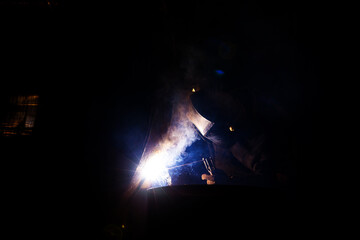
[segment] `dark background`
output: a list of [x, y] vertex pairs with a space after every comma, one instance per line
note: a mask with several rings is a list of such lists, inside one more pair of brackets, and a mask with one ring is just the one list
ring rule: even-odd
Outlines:
[[[33, 136], [27, 137], [2, 138], [3, 189], [5, 218], [15, 235], [20, 227], [24, 235], [34, 233], [45, 238], [65, 234], [70, 237], [79, 233], [81, 237], [107, 238], [104, 228], [110, 224], [121, 225], [124, 217], [124, 208], [121, 204], [122, 196], [142, 153], [152, 114], [159, 104], [166, 103], [172, 88], [185, 87], [199, 79], [209, 78], [215, 69], [222, 69], [226, 76], [221, 80], [223, 85], [231, 85], [234, 89], [246, 87], [257, 90], [261, 95], [275, 98], [291, 117], [291, 136], [297, 139], [294, 149], [296, 157], [294, 186], [300, 192], [313, 184], [312, 163], [318, 156], [317, 146], [320, 133], [315, 132], [320, 120], [322, 57], [325, 44], [322, 37], [323, 16], [320, 4], [300, 1], [282, 2], [254, 1], [235, 3], [231, 1], [148, 1], [144, 3], [84, 3], [80, 7], [59, 1], [57, 6], [50, 7], [43, 3], [17, 4], [2, 1], [0, 6], [2, 11], [1, 76], [1, 95], [6, 96], [37, 93], [40, 97], [39, 111]], [[298, 194], [306, 199], [307, 195]]]

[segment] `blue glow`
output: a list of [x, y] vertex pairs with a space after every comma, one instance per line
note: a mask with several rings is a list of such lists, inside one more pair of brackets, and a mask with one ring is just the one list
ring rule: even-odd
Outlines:
[[223, 75], [225, 73], [221, 70], [215, 70], [215, 72], [219, 75]]
[[204, 166], [204, 163], [200, 161], [203, 157], [210, 157], [209, 147], [205, 141], [198, 139], [189, 146], [186, 149], [181, 155], [181, 161], [177, 165], [185, 164], [193, 162], [192, 164], [186, 165], [176, 168], [170, 169], [169, 173], [171, 178], [172, 185], [179, 185], [200, 184], [206, 184], [206, 181], [201, 180], [201, 175], [207, 172]]

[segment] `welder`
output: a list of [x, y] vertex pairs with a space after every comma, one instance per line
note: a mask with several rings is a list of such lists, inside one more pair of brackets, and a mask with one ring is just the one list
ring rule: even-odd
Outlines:
[[274, 175], [272, 165], [272, 157], [269, 153], [269, 146], [268, 137], [263, 126], [254, 116], [249, 110], [248, 106], [251, 101], [251, 96], [245, 92], [234, 95], [229, 92], [207, 89], [194, 92], [190, 97], [192, 106], [192, 113], [188, 114], [188, 118], [195, 125], [204, 141], [208, 142], [213, 150], [211, 161], [204, 162], [208, 170], [209, 164], [213, 164], [213, 171], [201, 176], [202, 180], [206, 180], [207, 184], [234, 184], [264, 186], [272, 185], [274, 180]]

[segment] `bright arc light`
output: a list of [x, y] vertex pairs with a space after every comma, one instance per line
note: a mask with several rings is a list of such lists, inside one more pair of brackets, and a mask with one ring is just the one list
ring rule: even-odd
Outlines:
[[168, 169], [166, 165], [167, 158], [166, 153], [155, 153], [154, 155], [149, 157], [145, 162], [141, 169], [141, 178], [149, 181], [152, 183], [159, 183], [163, 181], [167, 181], [167, 179], [169, 176]]

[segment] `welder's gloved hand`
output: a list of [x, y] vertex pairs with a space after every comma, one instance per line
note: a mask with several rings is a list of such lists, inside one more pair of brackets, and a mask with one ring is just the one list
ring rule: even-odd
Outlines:
[[201, 178], [202, 180], [206, 180], [207, 185], [211, 185], [215, 184], [215, 177], [213, 175], [203, 174], [202, 173]]

